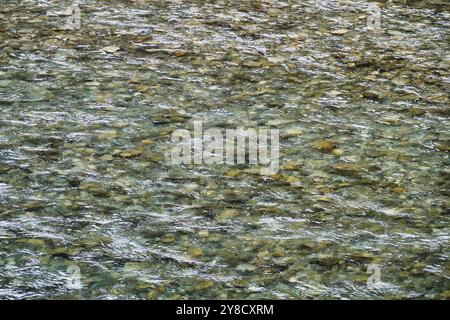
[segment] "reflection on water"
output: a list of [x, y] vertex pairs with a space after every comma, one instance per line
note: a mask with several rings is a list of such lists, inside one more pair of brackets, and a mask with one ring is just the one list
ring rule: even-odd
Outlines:
[[[448, 3], [444, 1], [391, 1], [387, 2], [349, 1], [312, 1], [86, 1], [81, 4], [81, 29], [66, 29], [67, 17], [63, 15], [71, 1], [7, 1], [0, 9], [0, 298], [140, 298], [163, 299], [204, 298], [448, 298], [449, 271], [449, 114]], [[170, 165], [165, 156], [171, 147], [170, 136], [175, 129], [192, 129], [192, 120], [202, 120], [205, 127], [235, 128], [239, 126], [279, 128], [281, 132], [279, 173], [269, 177], [261, 176], [257, 167], [246, 165]], [[368, 7], [372, 3], [381, 6], [381, 29], [367, 31]], [[381, 276], [373, 291], [368, 289], [367, 281], [377, 267]]]

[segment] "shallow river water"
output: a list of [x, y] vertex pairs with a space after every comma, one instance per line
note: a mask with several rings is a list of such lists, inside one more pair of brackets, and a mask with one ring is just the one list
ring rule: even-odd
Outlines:
[[[231, 299], [418, 298], [445, 299], [450, 297], [449, 233], [450, 127], [449, 88], [449, 4], [447, 0], [405, 1], [246, 1], [228, 0], [206, 1], [79, 1], [80, 25], [66, 15], [73, 1], [1, 0], [0, 5], [0, 299], [38, 298], [149, 299]], [[166, 158], [172, 147], [171, 134], [176, 129], [192, 130], [193, 120], [202, 120], [204, 128], [271, 128], [280, 130], [280, 171], [265, 177], [256, 165], [175, 165]], [[370, 22], [375, 4], [380, 8], [380, 24]]]

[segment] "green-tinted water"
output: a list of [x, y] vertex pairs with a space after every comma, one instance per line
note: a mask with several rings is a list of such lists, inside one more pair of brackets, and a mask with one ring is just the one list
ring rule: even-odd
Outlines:
[[[449, 290], [449, 116], [449, 7], [447, 1], [380, 1], [381, 29], [367, 31], [368, 1], [85, 1], [80, 1], [81, 29], [67, 30], [65, 11], [71, 1], [2, 1], [0, 9], [0, 298], [149, 298], [153, 299], [220, 298], [449, 298]], [[202, 120], [205, 127], [267, 127], [281, 129], [279, 174], [263, 177], [254, 166], [173, 165], [165, 157], [171, 149], [170, 134], [176, 129], [192, 129], [192, 120]], [[380, 281], [372, 291], [367, 285], [369, 264], [380, 272]]]

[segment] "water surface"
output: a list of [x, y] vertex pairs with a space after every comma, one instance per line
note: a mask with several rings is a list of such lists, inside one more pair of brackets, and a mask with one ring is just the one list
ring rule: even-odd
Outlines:
[[[2, 299], [82, 298], [105, 299], [230, 299], [419, 298], [444, 299], [449, 297], [449, 110], [449, 10], [448, 1], [319, 1], [216, 1], [81, 1], [81, 30], [67, 30], [64, 12], [72, 1], [11, 1], [2, 2], [0, 10], [0, 293]], [[192, 129], [192, 120], [202, 120], [206, 128], [266, 127], [281, 129], [279, 174], [264, 178], [254, 166], [172, 165], [165, 157], [171, 149], [170, 134], [177, 129]], [[381, 6], [381, 29], [367, 30], [368, 4]], [[381, 278], [374, 291], [367, 288], [367, 265], [378, 266]]]

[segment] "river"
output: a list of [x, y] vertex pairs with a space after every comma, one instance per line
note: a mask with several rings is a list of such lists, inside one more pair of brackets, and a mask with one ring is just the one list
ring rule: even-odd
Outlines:
[[[78, 1], [78, 12], [72, 1], [1, 1], [0, 18], [0, 299], [397, 299], [402, 298], [449, 299], [449, 250], [450, 112], [449, 103], [449, 1], [224, 1]], [[173, 144], [170, 135], [180, 128], [191, 132], [195, 120], [202, 121], [204, 128], [266, 128], [280, 130], [279, 172], [261, 176], [258, 164], [174, 164], [167, 159]]]

